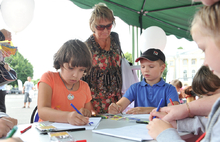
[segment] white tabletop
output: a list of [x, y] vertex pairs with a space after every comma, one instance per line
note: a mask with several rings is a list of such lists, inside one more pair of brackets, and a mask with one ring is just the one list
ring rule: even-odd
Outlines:
[[[75, 140], [82, 140], [86, 139], [87, 141], [88, 142], [133, 142], [135, 141], [131, 140], [120, 138], [110, 136], [99, 134], [92, 132], [92, 130], [85, 130], [81, 131], [77, 131], [69, 132]], [[14, 136], [16, 136], [20, 137], [23, 141], [28, 142], [49, 142], [49, 136], [47, 135], [41, 135], [39, 129], [38, 131], [35, 127], [35, 124], [32, 124], [32, 127], [31, 129], [22, 134], [20, 134], [20, 131], [26, 128], [31, 125], [31, 124], [21, 124], [23, 125], [18, 125], [18, 129]], [[116, 128], [127, 126], [136, 125], [138, 124], [134, 122], [136, 121], [119, 120], [118, 121], [114, 120], [106, 119], [102, 119], [100, 122], [99, 126], [96, 129]], [[150, 141], [145, 141], [148, 142], [156, 142], [156, 140], [148, 140]]]
[[[88, 142], [134, 142], [133, 140], [123, 139], [105, 135], [97, 134], [93, 132], [91, 131], [93, 130], [82, 130], [84, 131], [79, 131], [69, 132], [75, 140], [81, 140], [86, 139], [87, 141]], [[31, 124], [21, 124], [23, 125], [18, 125], [18, 129], [14, 136], [16, 136], [20, 137], [23, 141], [28, 142], [49, 142], [49, 136], [47, 135], [42, 135], [41, 136], [40, 131], [35, 128], [35, 124], [32, 124], [32, 127], [31, 129], [22, 134], [20, 134], [20, 131], [31, 125]], [[99, 126], [96, 129], [116, 128], [122, 127], [125, 126], [134, 125], [138, 124], [133, 121], [120, 120], [116, 121], [117, 120], [103, 119], [100, 122]], [[155, 140], [150, 140], [152, 141], [146, 141], [149, 142], [155, 142]]]

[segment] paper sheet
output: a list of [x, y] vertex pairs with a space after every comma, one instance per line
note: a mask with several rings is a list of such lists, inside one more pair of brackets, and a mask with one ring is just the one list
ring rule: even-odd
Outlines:
[[125, 114], [121, 117], [135, 118], [143, 119], [148, 120], [149, 120], [149, 118], [150, 114]]
[[127, 126], [119, 128], [110, 129], [106, 129], [92, 130], [92, 132], [96, 133], [103, 134], [116, 137], [128, 139], [133, 140], [139, 141], [146, 140], [150, 140], [154, 139], [148, 134], [148, 129], [147, 129], [145, 124], [136, 124], [138, 125]]
[[73, 125], [66, 123], [52, 123], [52, 126], [56, 127], [58, 130], [68, 129], [81, 128], [85, 128], [87, 130], [92, 130], [96, 128], [97, 127], [98, 127], [100, 120], [101, 122], [101, 117], [97, 117], [93, 118], [89, 118], [89, 122], [93, 122], [93, 125], [92, 123], [90, 127], [90, 125], [78, 126]]

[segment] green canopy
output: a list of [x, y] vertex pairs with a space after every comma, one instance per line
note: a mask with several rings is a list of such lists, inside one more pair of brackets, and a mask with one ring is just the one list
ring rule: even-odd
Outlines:
[[125, 22], [129, 25], [136, 26], [145, 29], [151, 26], [156, 26], [160, 27], [165, 31], [167, 35], [174, 35], [178, 38], [185, 38], [191, 41], [192, 39], [190, 32], [190, 24], [195, 12], [201, 7], [203, 6], [201, 2], [193, 3], [192, 4], [192, 0], [71, 0], [74, 4], [84, 9], [90, 9], [96, 4], [100, 2], [105, 3], [109, 8], [113, 10], [115, 16], [119, 17]]

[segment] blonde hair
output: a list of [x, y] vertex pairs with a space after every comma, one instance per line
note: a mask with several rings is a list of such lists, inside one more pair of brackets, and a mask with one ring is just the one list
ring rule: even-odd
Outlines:
[[114, 26], [115, 26], [115, 19], [113, 13], [113, 11], [107, 7], [108, 6], [103, 3], [98, 3], [100, 4], [96, 4], [93, 8], [94, 10], [92, 12], [89, 23], [90, 24], [90, 28], [94, 33], [95, 24], [97, 24], [101, 19], [106, 20], [112, 21]]
[[172, 85], [178, 88], [182, 88], [182, 82], [177, 79], [173, 80], [171, 82]]
[[197, 11], [191, 24], [191, 34], [194, 25], [199, 24], [199, 26], [203, 26], [200, 28], [203, 34], [206, 33], [208, 37], [209, 36], [210, 36], [214, 38], [216, 43], [219, 42], [220, 34], [220, 2], [218, 2], [210, 6], [204, 6], [198, 11]]

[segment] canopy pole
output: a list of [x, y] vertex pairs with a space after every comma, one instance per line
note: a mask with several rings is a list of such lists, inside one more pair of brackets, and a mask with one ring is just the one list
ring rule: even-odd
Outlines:
[[[137, 50], [136, 51], [137, 55], [137, 59], [139, 57], [138, 52], [139, 54], [138, 43], [138, 35], [139, 37], [138, 32], [138, 27], [136, 27], [136, 42]], [[139, 70], [137, 70], [137, 75], [139, 78]], [[139, 65], [139, 62], [137, 62], [137, 65]]]
[[134, 39], [134, 26], [132, 24], [132, 61], [134, 64], [134, 58], [135, 60], [134, 53], [135, 46]]

